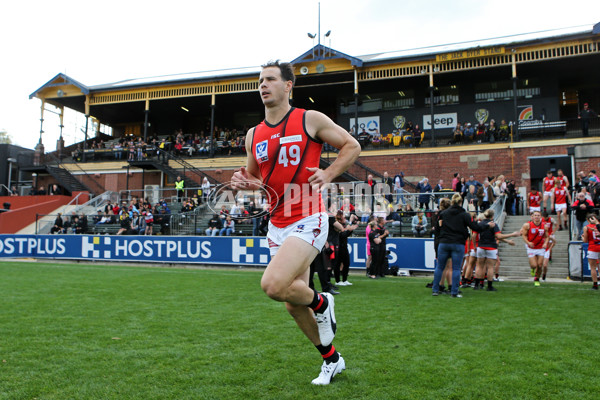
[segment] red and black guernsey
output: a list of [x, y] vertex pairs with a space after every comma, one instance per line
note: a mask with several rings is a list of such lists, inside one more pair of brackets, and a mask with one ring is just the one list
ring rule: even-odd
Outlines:
[[589, 224], [584, 228], [587, 229], [588, 247], [588, 251], [596, 252], [600, 252], [600, 236], [595, 233], [594, 229], [598, 229], [598, 225]]
[[283, 228], [301, 219], [316, 213], [324, 211], [323, 201], [319, 192], [313, 191], [307, 180], [313, 173], [306, 169], [319, 166], [323, 143], [317, 139], [310, 137], [307, 131], [305, 122], [306, 110], [292, 107], [285, 117], [275, 125], [271, 125], [265, 120], [255, 127], [251, 147], [252, 153], [258, 164], [263, 183], [270, 196], [270, 204], [271, 222], [275, 227]]

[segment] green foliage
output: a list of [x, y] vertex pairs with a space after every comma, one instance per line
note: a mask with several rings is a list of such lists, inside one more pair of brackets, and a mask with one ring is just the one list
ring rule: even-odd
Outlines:
[[340, 288], [343, 293], [335, 298], [339, 332], [334, 343], [346, 360], [347, 370], [326, 387], [313, 387], [309, 382], [318, 375], [321, 362], [318, 352], [301, 333], [282, 305], [267, 298], [260, 289], [261, 270], [242, 270], [157, 268], [112, 265], [4, 262], [0, 264], [0, 399], [473, 399], [535, 399], [596, 398], [598, 293], [589, 289], [590, 283], [548, 283], [536, 289], [531, 282], [501, 282], [496, 293], [465, 289], [464, 298], [432, 297], [424, 278], [389, 278], [372, 281], [358, 275], [350, 277], [355, 286]]
[[8, 132], [4, 130], [0, 130], [0, 144], [10, 144], [12, 143], [12, 139]]

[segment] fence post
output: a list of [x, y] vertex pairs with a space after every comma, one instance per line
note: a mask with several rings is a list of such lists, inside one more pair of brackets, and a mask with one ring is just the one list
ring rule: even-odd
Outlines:
[[37, 213], [36, 212], [35, 228], [35, 233], [37, 236], [38, 232], [38, 218], [39, 214]]

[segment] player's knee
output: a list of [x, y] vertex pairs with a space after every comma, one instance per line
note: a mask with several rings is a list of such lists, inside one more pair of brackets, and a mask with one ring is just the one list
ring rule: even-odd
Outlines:
[[275, 282], [263, 280], [261, 282], [261, 287], [267, 296], [274, 300], [279, 301], [285, 301], [285, 288]]

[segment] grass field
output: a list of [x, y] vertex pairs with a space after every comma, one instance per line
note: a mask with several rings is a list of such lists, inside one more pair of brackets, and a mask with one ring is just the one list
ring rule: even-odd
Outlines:
[[320, 372], [321, 356], [296, 327], [283, 305], [270, 300], [260, 291], [261, 270], [204, 270], [80, 264], [1, 262], [0, 267], [0, 399], [532, 399], [590, 399], [598, 397], [598, 373], [599, 293], [589, 290], [590, 283], [549, 283], [534, 289], [532, 282], [501, 282], [497, 293], [466, 291], [462, 300], [446, 296], [432, 297], [424, 278], [388, 278], [374, 281], [352, 275], [354, 286], [340, 288], [343, 293], [335, 298], [339, 332], [334, 343], [346, 360], [347, 370], [326, 387], [314, 387], [309, 383]]

